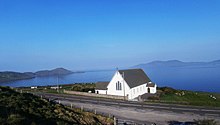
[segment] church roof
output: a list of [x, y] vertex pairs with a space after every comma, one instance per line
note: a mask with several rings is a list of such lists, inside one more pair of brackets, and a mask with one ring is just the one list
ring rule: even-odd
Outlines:
[[96, 85], [95, 89], [100, 90], [107, 90], [107, 85], [108, 87], [109, 82], [97, 82]]
[[119, 70], [119, 73], [123, 76], [124, 73], [124, 78], [130, 88], [131, 88], [147, 83], [152, 81], [149, 79], [149, 78], [142, 69], [130, 69], [126, 70]]

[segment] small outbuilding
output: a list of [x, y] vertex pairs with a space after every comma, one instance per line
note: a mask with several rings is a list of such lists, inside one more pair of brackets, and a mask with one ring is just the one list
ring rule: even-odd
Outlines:
[[107, 87], [109, 83], [110, 82], [97, 82], [96, 85], [95, 89], [95, 93], [100, 94], [107, 94]]
[[31, 89], [37, 89], [39, 87], [35, 86], [32, 86]]
[[147, 83], [146, 88], [147, 86], [147, 93], [156, 93], [156, 84], [152, 82], [148, 82], [150, 83]]

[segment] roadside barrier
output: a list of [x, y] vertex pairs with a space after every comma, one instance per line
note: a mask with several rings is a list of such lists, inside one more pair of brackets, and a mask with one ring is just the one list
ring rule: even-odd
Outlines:
[[81, 95], [86, 96], [97, 97], [106, 98], [115, 99], [128, 100], [128, 99], [127, 95], [126, 97], [122, 96], [110, 95], [103, 94], [89, 93], [85, 92], [71, 91], [64, 90], [63, 92], [67, 94]]

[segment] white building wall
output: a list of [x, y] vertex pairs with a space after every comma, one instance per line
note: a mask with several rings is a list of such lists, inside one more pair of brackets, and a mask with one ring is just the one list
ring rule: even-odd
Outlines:
[[156, 91], [157, 86], [156, 83], [154, 87], [147, 87], [147, 89], [150, 88], [150, 93], [155, 94], [157, 90]]
[[[116, 72], [113, 77], [109, 84], [108, 83], [107, 89], [108, 87], [107, 94], [112, 95], [125, 96], [123, 95], [128, 96], [129, 99], [130, 95], [130, 88], [127, 84], [125, 80], [123, 78], [121, 74], [117, 71]], [[122, 89], [120, 90], [116, 90], [116, 83], [119, 81], [121, 83], [122, 87]]]
[[95, 93], [100, 94], [107, 94], [107, 90], [95, 90]]
[[143, 95], [143, 94], [147, 93], [147, 91], [146, 84], [142, 84], [142, 85], [135, 87], [130, 90], [131, 96], [130, 100], [131, 99], [133, 99], [139, 96], [139, 95]]

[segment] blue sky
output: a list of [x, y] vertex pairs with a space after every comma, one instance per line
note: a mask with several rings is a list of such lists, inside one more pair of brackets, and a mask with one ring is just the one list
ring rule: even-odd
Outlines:
[[132, 66], [140, 63], [144, 63], [156, 60], [165, 60], [176, 59], [184, 61], [209, 61], [219, 59], [220, 48], [220, 0], [137, 0], [66, 0], [62, 1], [58, 0], [0, 0], [0, 71], [6, 70], [23, 71], [34, 71], [42, 69], [49, 69], [57, 67], [63, 67], [74, 70], [100, 69]]

